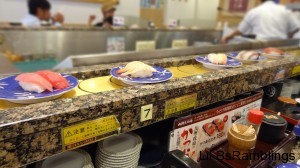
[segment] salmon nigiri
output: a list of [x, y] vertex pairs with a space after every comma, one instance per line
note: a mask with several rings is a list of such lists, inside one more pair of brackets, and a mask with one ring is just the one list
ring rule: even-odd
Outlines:
[[53, 87], [52, 84], [45, 79], [41, 76], [37, 74], [33, 73], [24, 73], [19, 75], [14, 79], [18, 81], [19, 81], [20, 86], [26, 91], [35, 92], [40, 93], [46, 90], [53, 91]]
[[35, 72], [37, 74], [41, 76], [51, 83], [52, 84], [54, 88], [59, 89], [64, 89], [70, 86], [69, 82], [62, 76], [58, 73], [53, 72], [48, 70], [44, 70]]

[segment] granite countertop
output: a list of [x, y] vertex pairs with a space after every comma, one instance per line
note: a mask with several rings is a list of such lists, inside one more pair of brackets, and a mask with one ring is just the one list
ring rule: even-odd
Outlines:
[[[291, 72], [294, 67], [300, 65], [300, 57], [292, 57], [278, 61], [263, 62], [258, 64], [248, 65], [238, 68], [215, 71], [199, 75], [175, 79], [163, 83], [126, 87], [122, 89], [91, 94], [68, 99], [62, 99], [15, 108], [0, 111], [0, 151], [0, 163], [3, 167], [18, 166], [36, 161], [60, 152], [62, 151], [61, 146], [60, 128], [85, 120], [93, 119], [110, 115], [116, 115], [121, 122], [122, 132], [127, 132], [137, 128], [151, 124], [163, 119], [164, 105], [165, 100], [176, 97], [193, 93], [197, 93], [198, 97], [197, 102], [197, 108], [249, 91], [256, 89], [269, 84], [275, 82], [274, 76], [278, 70], [285, 70], [286, 77], [292, 76]], [[63, 71], [80, 79], [85, 79], [100, 76], [108, 75], [111, 68], [120, 64], [106, 64], [104, 65], [81, 67]], [[168, 58], [164, 59], [148, 60], [144, 63], [166, 67], [186, 65], [194, 63], [195, 56], [183, 56], [185, 57]], [[135, 117], [138, 113], [137, 108], [150, 103], [154, 104], [154, 110], [156, 113], [153, 121], [142, 123]], [[44, 144], [50, 144], [45, 146]]]

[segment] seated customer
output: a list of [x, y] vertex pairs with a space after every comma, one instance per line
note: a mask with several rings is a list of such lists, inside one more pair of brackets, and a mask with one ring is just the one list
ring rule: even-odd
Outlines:
[[22, 20], [22, 26], [31, 27], [39, 27], [43, 24], [50, 25], [61, 26], [62, 22], [63, 22], [63, 18], [62, 14], [59, 13], [55, 15], [55, 16], [52, 20], [51, 17], [51, 12], [50, 14], [51, 4], [46, 0], [28, 0], [28, 4], [29, 14], [26, 15]]
[[96, 16], [95, 15], [91, 15], [89, 18], [88, 25], [91, 27], [98, 27], [111, 28], [113, 24], [113, 19], [115, 12], [116, 8], [115, 8], [114, 4], [110, 3], [105, 3], [107, 4], [103, 4], [101, 9], [103, 16], [103, 22], [96, 23], [95, 25], [92, 24], [93, 22], [96, 18]]

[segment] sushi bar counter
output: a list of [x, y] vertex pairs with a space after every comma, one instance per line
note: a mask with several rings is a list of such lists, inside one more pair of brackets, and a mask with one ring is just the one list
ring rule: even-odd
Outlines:
[[[290, 56], [280, 60], [266, 60], [255, 64], [245, 65], [235, 68], [216, 70], [208, 70], [195, 61], [195, 55], [160, 59], [145, 60], [144, 63], [162, 67], [173, 74], [172, 79], [161, 83], [129, 86], [111, 77], [109, 72], [112, 68], [127, 64], [127, 62], [79, 67], [69, 70], [61, 71], [62, 73], [74, 76], [79, 79], [79, 85], [73, 90], [63, 95], [60, 99], [29, 105], [20, 105], [0, 100], [0, 167], [17, 167], [38, 161], [61, 152], [78, 148], [116, 134], [129, 132], [168, 118], [189, 115], [190, 111], [251, 91], [284, 79], [299, 75], [300, 57]], [[77, 141], [84, 134], [80, 134], [82, 126], [93, 127], [96, 121], [102, 121], [103, 125], [99, 126], [100, 132], [96, 135], [92, 132], [85, 141]], [[296, 56], [299, 49], [298, 45], [278, 47]]]

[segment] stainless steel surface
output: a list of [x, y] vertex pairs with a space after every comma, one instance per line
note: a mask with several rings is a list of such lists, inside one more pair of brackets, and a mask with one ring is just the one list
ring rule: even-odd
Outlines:
[[221, 32], [213, 30], [191, 30], [187, 31], [181, 30], [120, 30], [116, 31], [100, 30], [29, 30], [7, 30], [1, 29], [0, 34], [4, 34], [6, 40], [1, 50], [13, 50], [13, 52], [23, 55], [39, 55], [43, 54], [48, 55], [54, 55], [59, 61], [71, 55], [89, 54], [98, 53], [106, 53], [106, 48], [107, 38], [112, 37], [125, 37], [125, 47], [126, 51], [134, 51], [136, 41], [155, 40], [157, 49], [170, 48], [174, 39], [188, 39], [188, 46], [193, 46], [194, 42], [201, 41], [205, 41], [215, 43], [217, 43], [221, 36]]
[[[110, 63], [130, 61], [136, 60], [155, 59], [173, 57], [188, 55], [205, 54], [215, 52], [221, 52], [236, 51], [243, 50], [258, 49], [271, 46], [275, 47], [292, 46], [296, 46], [299, 44], [299, 40], [281, 40], [279, 41], [260, 42], [248, 43], [235, 44], [221, 45], [215, 45], [199, 47], [191, 47], [183, 49], [164, 49], [152, 51], [144, 52], [134, 52], [116, 53], [100, 54], [84, 55], [72, 56], [68, 58], [65, 62], [67, 62], [74, 67], [88, 65], [92, 65]], [[64, 68], [71, 68], [69, 65]]]

